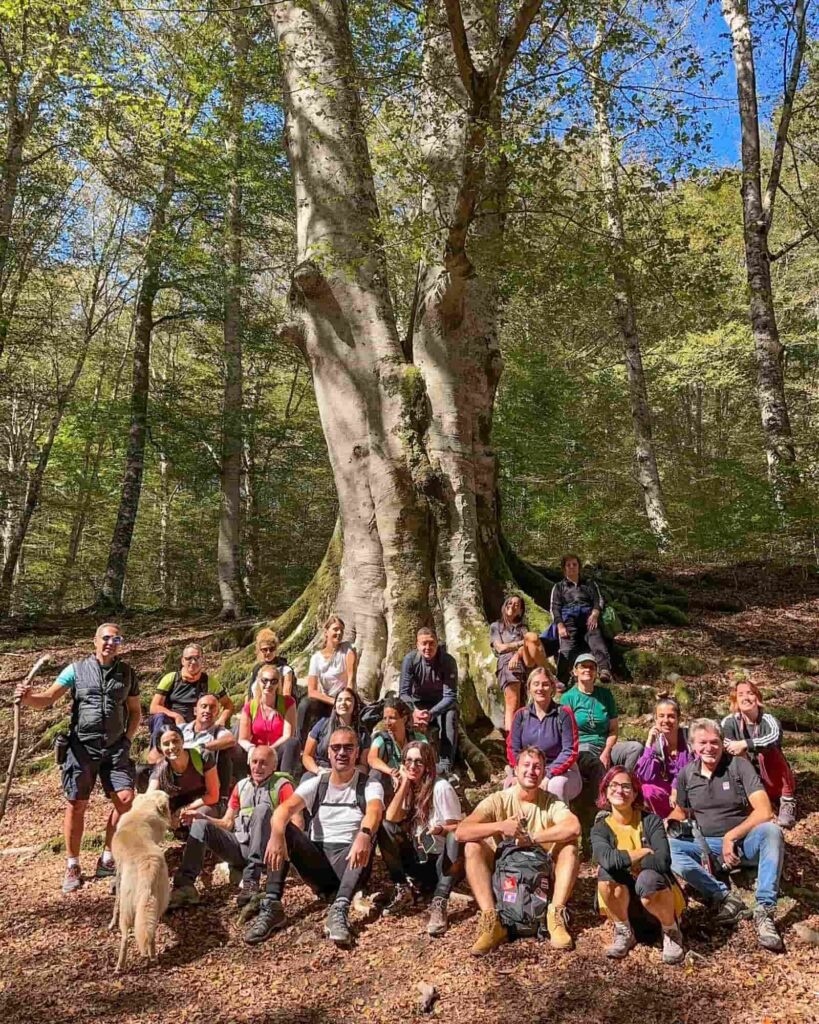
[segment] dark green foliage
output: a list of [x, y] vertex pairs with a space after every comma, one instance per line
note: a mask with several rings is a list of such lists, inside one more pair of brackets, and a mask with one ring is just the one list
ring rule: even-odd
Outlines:
[[805, 708], [784, 707], [766, 704], [765, 710], [777, 718], [784, 730], [797, 732], [819, 732], [819, 713]]
[[819, 658], [815, 657], [799, 656], [784, 656], [776, 659], [776, 663], [778, 667], [787, 671], [802, 673], [809, 675], [815, 675], [819, 674]]

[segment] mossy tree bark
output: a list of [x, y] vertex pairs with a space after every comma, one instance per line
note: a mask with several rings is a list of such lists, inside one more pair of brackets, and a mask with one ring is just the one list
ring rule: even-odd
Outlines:
[[[501, 38], [495, 21], [451, 0], [429, 2], [425, 51], [427, 133], [418, 141], [427, 158], [428, 182], [422, 205], [435, 226], [435, 241], [419, 270], [412, 320], [402, 340], [388, 284], [372, 170], [363, 125], [346, 5], [340, 0], [277, 4], [271, 11], [282, 62], [287, 123], [286, 141], [296, 192], [298, 264], [292, 278], [290, 338], [302, 349], [310, 365], [339, 501], [339, 523], [325, 560], [306, 592], [274, 625], [291, 651], [312, 640], [330, 603], [344, 619], [360, 650], [359, 689], [367, 696], [396, 685], [398, 670], [420, 624], [434, 622], [459, 663], [462, 682], [461, 707], [467, 722], [500, 712], [485, 612], [496, 612], [503, 590], [515, 582], [501, 549], [496, 491], [496, 462], [490, 447], [492, 409], [501, 367], [497, 341], [497, 287], [477, 272], [469, 248], [481, 244], [473, 228], [479, 204], [497, 201], [497, 182], [489, 172], [493, 123], [497, 129], [504, 77], [543, 0], [525, 2]], [[500, 217], [486, 216], [494, 234], [500, 232]]]

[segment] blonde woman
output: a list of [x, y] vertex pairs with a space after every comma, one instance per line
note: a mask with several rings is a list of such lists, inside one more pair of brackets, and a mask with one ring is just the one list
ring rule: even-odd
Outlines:
[[333, 709], [336, 695], [344, 688], [355, 689], [356, 652], [352, 645], [343, 641], [345, 622], [337, 615], [332, 615], [324, 622], [322, 647], [312, 655], [308, 669], [307, 694], [300, 702], [298, 712], [298, 736], [305, 737], [308, 717], [312, 723], [319, 719], [328, 717]]

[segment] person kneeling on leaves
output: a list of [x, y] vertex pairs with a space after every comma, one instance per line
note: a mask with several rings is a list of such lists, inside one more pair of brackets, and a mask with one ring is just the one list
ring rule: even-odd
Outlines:
[[[236, 903], [243, 907], [258, 892], [264, 863], [264, 855], [270, 836], [272, 814], [282, 801], [292, 797], [294, 790], [292, 777], [278, 772], [276, 751], [266, 746], [256, 746], [252, 753], [249, 767], [250, 775], [235, 786], [229, 800], [227, 810], [222, 818], [197, 817], [192, 820], [180, 867], [175, 877], [169, 905], [171, 909], [200, 903], [200, 896], [194, 884], [202, 869], [206, 849], [212, 850], [218, 859], [226, 861], [231, 868], [242, 870], [242, 888]], [[270, 891], [272, 879], [268, 876], [267, 885]]]
[[598, 903], [601, 913], [612, 921], [614, 928], [613, 942], [606, 950], [606, 956], [615, 959], [623, 959], [638, 941], [635, 932], [650, 941], [658, 935], [657, 921], [663, 930], [663, 962], [673, 965], [682, 964], [685, 956], [678, 920], [685, 904], [682, 892], [671, 874], [671, 856], [663, 820], [655, 814], [644, 811], [640, 781], [636, 776], [618, 767], [612, 767], [601, 782], [597, 804], [601, 810], [591, 831], [591, 841], [594, 858], [598, 865]]
[[[359, 743], [355, 729], [344, 727], [334, 730], [328, 745], [331, 772], [301, 783], [293, 795], [280, 806], [273, 815], [271, 834], [264, 857], [269, 869], [267, 889], [256, 920], [245, 935], [245, 942], [261, 942], [286, 922], [281, 898], [290, 863], [294, 865], [303, 881], [322, 897], [333, 900], [327, 914], [324, 934], [339, 946], [350, 946], [352, 938], [348, 917], [352, 895], [365, 886], [371, 869], [375, 840], [380, 828], [384, 811], [384, 791], [380, 782], [368, 780], [358, 767]], [[311, 813], [309, 835], [297, 828], [292, 819], [305, 808]]]
[[454, 831], [463, 814], [458, 796], [448, 779], [436, 778], [436, 759], [432, 748], [427, 742], [411, 741], [405, 746], [395, 794], [386, 810], [386, 819], [379, 843], [382, 857], [395, 887], [391, 901], [384, 910], [385, 917], [395, 915], [414, 904], [415, 894], [409, 879], [423, 890], [433, 891], [427, 931], [432, 936], [443, 935], [447, 929], [447, 903], [453, 889], [463, 876], [463, 861]]
[[478, 939], [472, 948], [473, 955], [483, 955], [508, 940], [508, 932], [498, 912], [492, 879], [499, 843], [505, 839], [515, 840], [521, 845], [538, 844], [551, 853], [554, 865], [554, 879], [552, 899], [547, 912], [547, 926], [552, 947], [561, 951], [571, 949], [573, 941], [568, 931], [566, 906], [576, 881], [579, 862], [577, 842], [581, 832], [580, 822], [565, 804], [540, 788], [545, 769], [544, 754], [537, 748], [525, 748], [520, 753], [515, 769], [516, 786], [492, 794], [479, 803], [473, 812], [459, 824], [455, 832], [456, 840], [465, 843], [466, 875], [480, 911]]

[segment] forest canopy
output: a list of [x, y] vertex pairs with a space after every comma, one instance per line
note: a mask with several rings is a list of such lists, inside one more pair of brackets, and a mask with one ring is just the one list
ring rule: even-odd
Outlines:
[[[353, 544], [345, 492], [371, 494], [377, 519], [383, 464], [406, 468], [389, 477], [415, 548], [377, 528], [386, 563], [376, 587], [391, 592], [389, 552], [429, 569], [407, 590], [454, 589], [453, 567], [499, 513], [504, 544], [535, 565], [553, 564], [567, 547], [592, 560], [815, 559], [815, 507], [819, 466], [818, 56], [805, 4], [750, 4], [750, 32], [738, 5], [627, 0], [603, 4], [434, 2], [176, 3], [4, 0], [0, 6], [0, 111], [5, 135], [0, 207], [0, 613], [30, 617], [99, 603], [282, 612], [311, 580], [341, 514], [346, 560]], [[357, 437], [350, 381], [379, 379], [379, 419], [388, 452], [376, 453], [371, 394], [366, 401], [368, 484], [347, 480], [338, 439]], [[511, 579], [491, 543], [476, 558], [484, 604]], [[404, 613], [387, 599], [372, 634], [405, 640]], [[757, 78], [733, 71], [744, 44], [757, 58]], [[344, 344], [360, 363], [345, 363], [331, 346]], [[475, 515], [453, 525], [469, 497]], [[443, 619], [468, 620], [461, 604]], [[305, 25], [320, 13], [325, 34]], [[392, 638], [375, 649], [389, 660]]]

